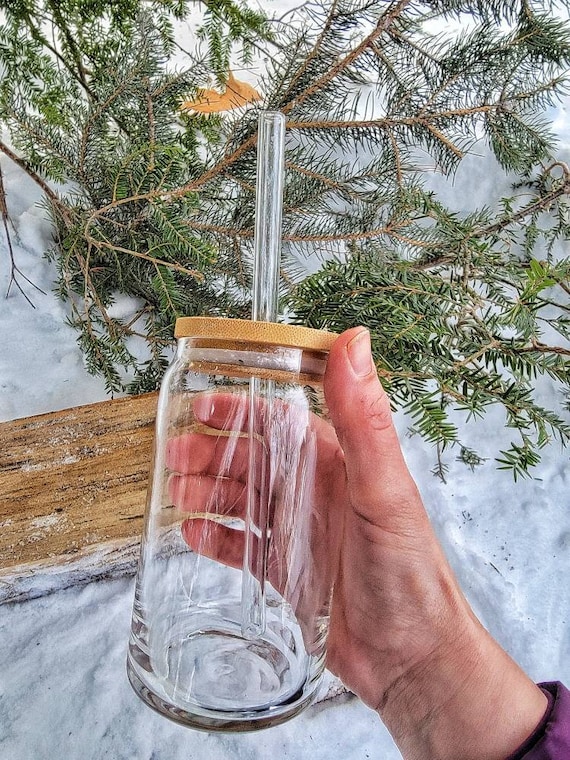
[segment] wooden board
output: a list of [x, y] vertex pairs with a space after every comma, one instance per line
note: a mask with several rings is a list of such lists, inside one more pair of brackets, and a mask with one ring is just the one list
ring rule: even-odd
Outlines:
[[135, 569], [143, 517], [152, 446], [157, 395], [153, 393], [89, 405], [0, 424], [0, 601], [28, 598], [83, 579], [120, 574]]

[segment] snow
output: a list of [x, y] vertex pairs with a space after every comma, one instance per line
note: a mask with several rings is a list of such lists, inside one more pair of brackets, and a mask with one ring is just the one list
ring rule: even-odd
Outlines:
[[[55, 595], [2, 609], [2, 700], [0, 704], [0, 723], [3, 733], [0, 754], [3, 760], [51, 760], [55, 757], [122, 760], [226, 760], [230, 758], [322, 758], [377, 757], [378, 746], [388, 745], [391, 741], [372, 713], [354, 699], [343, 698], [322, 704], [288, 724], [257, 734], [226, 736], [190, 731], [156, 715], [140, 702], [127, 683], [124, 664], [130, 616], [131, 581], [123, 579], [60, 592]], [[394, 747], [381, 755], [386, 760], [396, 760], [399, 755]], [[330, 730], [333, 721], [340, 729]]]
[[[254, 735], [219, 735], [189, 731], [154, 714], [138, 700], [127, 683], [124, 665], [133, 591], [133, 578], [120, 578], [64, 589], [38, 599], [0, 607], [0, 760], [51, 760], [56, 757], [91, 760], [197, 760], [201, 758], [378, 758], [396, 760], [401, 757], [381, 722], [354, 697], [344, 696], [322, 702], [288, 724]], [[535, 680], [557, 679], [570, 683], [570, 476], [567, 452], [554, 445], [546, 449], [533, 478], [514, 482], [510, 474], [497, 470], [491, 455], [510, 441], [501, 410], [492, 410], [483, 421], [465, 433], [488, 460], [473, 471], [447, 454], [447, 483], [431, 475], [436, 453], [416, 436], [408, 437], [406, 419], [397, 419], [408, 464], [419, 485], [442, 543], [476, 612], [495, 637]], [[29, 278], [46, 291], [44, 295], [21, 282], [35, 306], [34, 310], [13, 286], [9, 298], [4, 298], [9, 282], [9, 260], [4, 235], [0, 231], [0, 391], [0, 419], [7, 420], [104, 399], [103, 382], [87, 374], [71, 328], [65, 324], [66, 310], [50, 291], [55, 273], [42, 254], [50, 245], [50, 226], [40, 205], [41, 191], [4, 157], [0, 156], [11, 217], [16, 263]], [[462, 166], [453, 184], [436, 183], [446, 202], [487, 205], [504, 190], [491, 161]], [[570, 130], [567, 100], [551, 114], [565, 158], [570, 155]], [[538, 391], [546, 403], [555, 390], [543, 380]], [[115, 304], [116, 313], [126, 313], [132, 306], [126, 299]], [[49, 527], [43, 518], [34, 524], [39, 534]]]
[[0, 232], [0, 245], [2, 266], [0, 288], [0, 318], [2, 326], [0, 342], [0, 419], [7, 420], [97, 401], [105, 397], [101, 381], [92, 377], [85, 371], [82, 358], [76, 344], [74, 331], [65, 323], [67, 314], [64, 306], [51, 291], [55, 277], [54, 269], [42, 256], [51, 246], [51, 228], [44, 209], [40, 205], [42, 194], [38, 187], [2, 154], [0, 158], [6, 192], [8, 209], [15, 229], [10, 229], [16, 264], [30, 280], [46, 292], [41, 293], [20, 278], [20, 283], [36, 308], [31, 307], [13, 285], [8, 299], [4, 298], [9, 286], [9, 260], [3, 228]]

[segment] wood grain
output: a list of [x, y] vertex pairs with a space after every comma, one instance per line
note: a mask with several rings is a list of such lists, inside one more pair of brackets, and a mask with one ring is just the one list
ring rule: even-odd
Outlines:
[[37, 578], [36, 589], [50, 590], [45, 578], [50, 577], [61, 586], [66, 574], [71, 582], [89, 568], [88, 576], [113, 574], [121, 568], [134, 567], [142, 525], [151, 456], [157, 395], [153, 393], [89, 405], [0, 424], [0, 600], [35, 596], [33, 579]]

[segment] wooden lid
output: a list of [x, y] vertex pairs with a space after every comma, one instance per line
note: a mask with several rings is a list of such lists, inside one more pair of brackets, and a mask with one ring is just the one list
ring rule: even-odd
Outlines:
[[175, 338], [191, 337], [216, 339], [300, 348], [316, 351], [328, 352], [337, 337], [336, 333], [294, 325], [238, 319], [215, 317], [183, 317], [177, 319], [175, 329]]

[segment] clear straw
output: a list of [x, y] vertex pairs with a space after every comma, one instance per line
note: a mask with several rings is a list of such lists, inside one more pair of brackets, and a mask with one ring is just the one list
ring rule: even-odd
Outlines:
[[[245, 544], [242, 580], [242, 635], [248, 639], [262, 635], [265, 629], [265, 581], [267, 562], [270, 498], [269, 444], [274, 388], [274, 380], [251, 377], [249, 383], [249, 400], [248, 431], [249, 447], [247, 505], [245, 524]], [[253, 281], [252, 296], [252, 321], [277, 321], [278, 312], [284, 170], [285, 116], [281, 112], [262, 111], [259, 117], [258, 132]]]
[[278, 314], [279, 273], [281, 257], [282, 215], [284, 170], [285, 116], [281, 112], [262, 111], [259, 118], [258, 131], [256, 194], [252, 307], [252, 320], [276, 322]]

